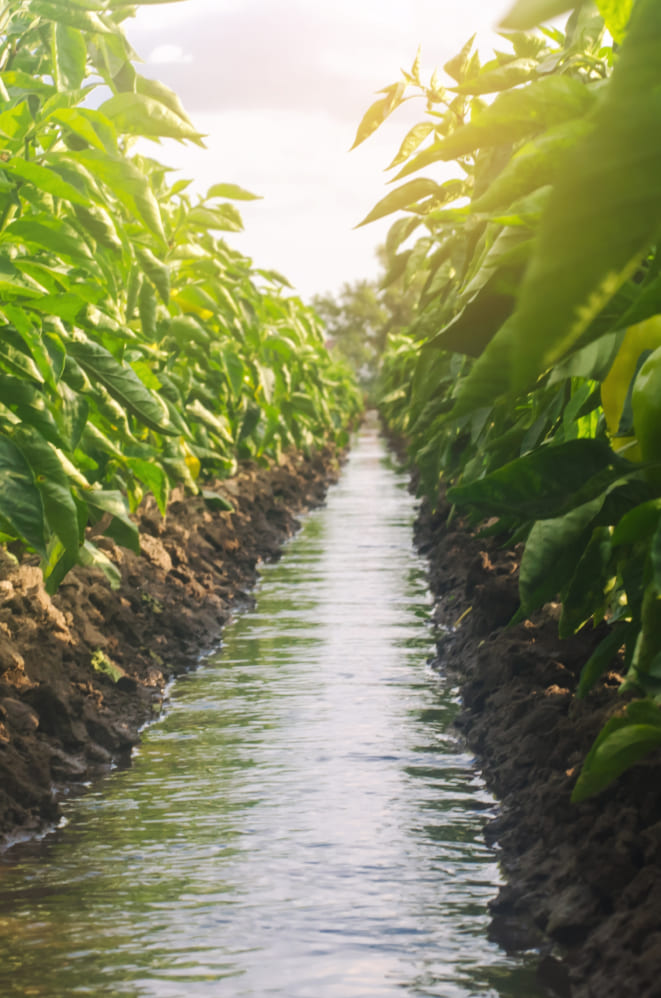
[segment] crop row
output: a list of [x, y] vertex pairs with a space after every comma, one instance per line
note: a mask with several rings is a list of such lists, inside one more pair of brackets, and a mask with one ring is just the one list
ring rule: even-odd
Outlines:
[[[356, 139], [363, 142], [402, 101], [422, 96], [427, 114], [406, 136], [391, 166], [403, 182], [376, 205], [365, 221], [403, 210], [388, 232], [389, 280], [426, 277], [413, 326], [391, 337], [381, 373], [381, 408], [392, 428], [408, 438], [424, 489], [433, 501], [443, 478], [451, 501], [475, 523], [496, 517], [492, 530], [525, 544], [520, 569], [520, 620], [551, 600], [561, 602], [561, 637], [600, 623], [607, 633], [583, 669], [577, 693], [583, 697], [607, 669], [623, 675], [622, 690], [634, 692], [606, 725], [586, 759], [574, 791], [575, 801], [594, 793], [661, 742], [661, 398], [661, 249], [656, 245], [661, 217], [661, 7], [656, 0], [604, 0], [574, 6], [562, 0], [519, 0], [505, 22], [507, 48], [482, 66], [472, 40], [427, 84], [422, 81], [419, 61], [366, 112]], [[570, 10], [565, 32], [536, 23]]]
[[278, 273], [259, 270], [227, 244], [224, 236], [243, 227], [235, 203], [255, 197], [235, 184], [214, 184], [204, 197], [189, 194], [189, 180], [170, 181], [168, 167], [135, 150], [135, 139], [172, 139], [204, 145], [176, 95], [164, 85], [139, 74], [121, 23], [136, 10], [125, 0], [5, 0], [0, 6], [0, 541], [39, 554], [50, 592], [76, 562], [97, 563], [114, 582], [114, 567], [88, 537], [93, 524], [120, 543], [138, 550], [140, 541], [130, 514], [150, 491], [164, 513], [170, 487], [180, 482], [195, 493], [205, 479], [232, 474], [238, 459], [276, 458], [287, 447], [307, 449], [331, 439], [342, 442], [345, 426], [361, 405], [349, 373], [328, 356], [316, 314], [288, 293], [289, 285]]

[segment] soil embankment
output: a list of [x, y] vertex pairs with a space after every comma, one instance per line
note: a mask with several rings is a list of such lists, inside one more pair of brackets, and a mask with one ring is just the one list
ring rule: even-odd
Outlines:
[[417, 526], [417, 544], [430, 561], [430, 585], [437, 599], [435, 616], [438, 627], [439, 668], [460, 683], [464, 708], [458, 722], [492, 790], [501, 802], [499, 817], [486, 826], [487, 839], [498, 844], [508, 882], [492, 905], [492, 936], [508, 950], [540, 949], [540, 979], [551, 994], [574, 998], [657, 998], [661, 993], [661, 763], [659, 753], [632, 768], [601, 795], [577, 806], [569, 799], [583, 759], [605, 719], [619, 707], [617, 665], [584, 700], [574, 695], [581, 668], [601, 635], [591, 628], [564, 642], [557, 637], [557, 607], [548, 606], [534, 618], [510, 629], [506, 625], [518, 607], [517, 588], [519, 549], [509, 550], [492, 538], [478, 538], [457, 518], [448, 525], [449, 507], [441, 502], [436, 514], [423, 506]]
[[127, 764], [141, 727], [159, 713], [167, 680], [193, 666], [203, 652], [219, 642], [220, 630], [237, 601], [245, 600], [256, 579], [259, 560], [276, 558], [283, 542], [297, 527], [296, 515], [322, 501], [329, 483], [337, 478], [339, 463], [335, 452], [328, 449], [312, 457], [291, 456], [270, 468], [244, 466], [235, 478], [210, 484], [233, 506], [233, 511], [210, 510], [203, 499], [174, 492], [164, 520], [150, 499], [139, 510], [142, 552], [139, 556], [100, 536], [94, 539], [121, 571], [121, 587], [114, 592], [98, 570], [78, 567], [69, 574], [52, 600], [45, 592], [37, 563], [27, 559], [19, 565], [0, 549], [0, 843], [30, 836], [58, 821], [61, 795], [75, 790], [114, 765]]

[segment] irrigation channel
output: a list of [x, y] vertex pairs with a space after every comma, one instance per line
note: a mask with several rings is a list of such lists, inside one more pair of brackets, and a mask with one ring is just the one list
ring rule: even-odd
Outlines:
[[471, 760], [452, 730], [457, 695], [428, 663], [433, 650], [424, 564], [412, 549], [411, 530], [416, 508], [404, 475], [394, 468], [373, 425], [362, 431], [338, 485], [331, 489], [326, 506], [310, 514], [278, 563], [265, 566], [253, 609], [238, 616], [224, 633], [221, 649], [176, 684], [168, 713], [146, 733], [131, 769], [115, 773], [67, 807], [68, 825], [25, 856], [8, 853], [0, 870], [0, 993], [3, 997], [88, 995], [181, 998], [197, 996], [316, 998], [383, 998], [406, 995], [451, 998], [536, 998], [532, 966], [509, 958], [487, 939], [487, 904], [500, 883], [497, 861], [482, 839], [483, 821], [494, 805]]

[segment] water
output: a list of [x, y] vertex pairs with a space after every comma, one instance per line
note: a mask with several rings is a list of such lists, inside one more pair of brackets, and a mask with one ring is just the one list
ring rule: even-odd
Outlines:
[[413, 996], [452, 998], [535, 998], [532, 969], [508, 958], [486, 939], [486, 902], [496, 894], [500, 876], [493, 853], [484, 845], [481, 826], [493, 803], [452, 728], [457, 699], [426, 662], [433, 651], [423, 564], [410, 544], [414, 503], [373, 429], [366, 429], [326, 507], [311, 514], [278, 565], [265, 566], [255, 609], [239, 617], [225, 632], [221, 651], [178, 683], [169, 714], [146, 734], [132, 769], [117, 773], [67, 807], [68, 825], [33, 855], [0, 865], [0, 993], [3, 997], [88, 995], [145, 998], [263, 998], [381, 998]]

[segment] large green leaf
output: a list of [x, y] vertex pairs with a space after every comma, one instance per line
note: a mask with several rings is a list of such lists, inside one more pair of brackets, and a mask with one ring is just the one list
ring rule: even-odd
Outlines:
[[41, 495], [35, 483], [31, 468], [20, 449], [5, 435], [0, 432], [0, 530], [26, 542], [42, 556], [46, 555], [47, 532]]
[[57, 198], [64, 198], [73, 204], [85, 206], [88, 202], [88, 198], [77, 188], [65, 180], [55, 171], [30, 160], [14, 157], [1, 165], [3, 170], [32, 184], [40, 190], [48, 193]]
[[599, 496], [611, 484], [621, 477], [635, 472], [634, 465], [616, 456], [604, 441], [589, 439], [578, 439], [554, 446], [543, 446], [505, 465], [483, 478], [469, 484], [456, 486], [447, 491], [449, 500], [458, 505], [470, 504], [486, 515], [516, 515], [525, 521], [560, 517], [574, 508]]
[[32, 470], [34, 482], [40, 493], [46, 518], [51, 531], [57, 534], [67, 551], [77, 552], [79, 545], [79, 534], [78, 515], [71, 488], [71, 484], [57, 453], [35, 430], [24, 426], [15, 433], [14, 440]]
[[53, 40], [52, 51], [54, 62], [54, 77], [60, 89], [77, 90], [81, 86], [85, 76], [87, 56], [87, 47], [85, 39], [78, 29], [62, 23], [58, 23], [53, 26]]
[[182, 141], [189, 140], [204, 148], [202, 136], [192, 125], [160, 101], [140, 93], [125, 92], [115, 95], [101, 105], [100, 111], [112, 121], [118, 132], [152, 138], [168, 137]]
[[69, 342], [68, 347], [69, 353], [90, 377], [93, 383], [99, 380], [112, 396], [140, 421], [150, 428], [167, 435], [176, 435], [176, 431], [171, 427], [162, 401], [153, 393], [149, 391], [129, 366], [120, 364], [105, 348], [89, 340], [76, 339]]
[[650, 700], [640, 700], [629, 704], [622, 714], [610, 719], [600, 733], [586, 758], [572, 795], [572, 802], [579, 802], [601, 791], [628, 768], [640, 760], [652, 750], [661, 746], [661, 709]]

